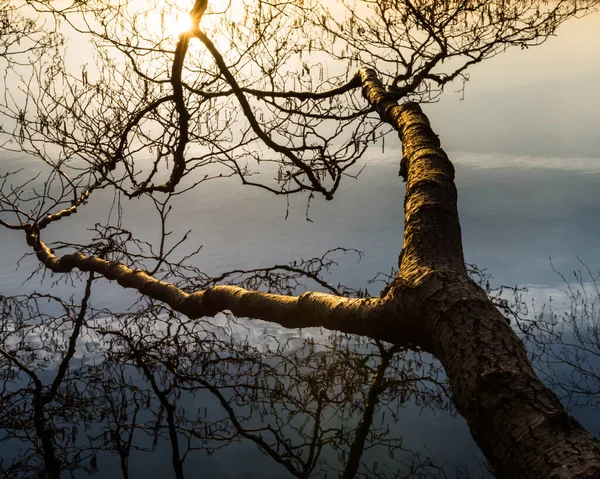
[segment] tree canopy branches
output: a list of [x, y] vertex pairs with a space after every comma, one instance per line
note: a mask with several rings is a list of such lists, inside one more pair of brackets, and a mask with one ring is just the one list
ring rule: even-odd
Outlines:
[[[198, 169], [208, 170], [208, 178], [220, 175], [237, 175], [241, 181], [281, 195], [306, 191], [332, 198], [345, 174], [355, 174], [366, 145], [386, 132], [358, 95], [357, 69], [365, 65], [375, 69], [397, 100], [405, 98], [418, 102], [435, 100], [449, 81], [467, 81], [467, 68], [512, 46], [525, 47], [543, 42], [565, 20], [592, 10], [596, 2], [487, 1], [401, 2], [337, 2], [334, 7], [320, 2], [276, 3], [233, 1], [228, 8], [209, 2], [196, 30], [176, 31], [176, 17], [189, 18], [187, 3], [119, 1], [95, 1], [60, 4], [53, 2], [28, 2], [49, 25], [52, 21], [71, 38], [92, 43], [96, 50], [96, 64], [73, 65], [56, 55], [34, 66], [29, 73], [33, 81], [25, 82], [25, 98], [7, 98], [2, 109], [5, 116], [12, 119], [12, 137], [23, 150], [44, 157], [42, 145], [54, 144], [65, 158], [60, 168], [66, 171], [73, 156], [87, 163], [84, 182], [109, 184], [130, 197], [158, 191], [174, 192], [183, 177]], [[25, 73], [12, 70], [6, 82], [14, 82]], [[6, 44], [13, 44], [12, 33], [6, 32]], [[156, 158], [151, 164], [141, 159], [149, 156]]]

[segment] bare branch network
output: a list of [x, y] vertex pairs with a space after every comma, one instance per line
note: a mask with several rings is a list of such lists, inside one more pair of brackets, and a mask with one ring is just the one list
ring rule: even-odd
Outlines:
[[[3, 359], [33, 380], [35, 428], [45, 451], [44, 463], [49, 475], [58, 478], [62, 467], [46, 425], [44, 406], [56, 399], [86, 317], [92, 282], [109, 280], [167, 306], [168, 314], [196, 320], [227, 312], [238, 318], [262, 319], [290, 328], [320, 327], [376, 340], [380, 355], [363, 418], [366, 429], [358, 429], [350, 450], [362, 451], [386, 370], [400, 347], [427, 352], [439, 359], [449, 379], [453, 401], [498, 477], [597, 477], [600, 472], [600, 446], [564, 409], [558, 399], [536, 376], [522, 344], [493, 302], [468, 276], [464, 261], [453, 167], [419, 104], [436, 100], [448, 83], [468, 81], [467, 68], [514, 46], [525, 48], [542, 43], [565, 20], [591, 12], [598, 2], [544, 1], [342, 1], [332, 6], [309, 2], [231, 2], [227, 8], [197, 0], [189, 13], [190, 29], [168, 36], [170, 17], [180, 4], [99, 0], [66, 4], [41, 0], [1, 7], [0, 58], [7, 65], [0, 108], [3, 151], [24, 153], [42, 161], [40, 171], [21, 181], [19, 172], [1, 172], [0, 226], [20, 231], [45, 270], [59, 275], [86, 272], [86, 291], [78, 316], [56, 298], [73, 324], [70, 346], [65, 351], [57, 377], [47, 392], [30, 366], [14, 351], [1, 349]], [[368, 147], [394, 130], [402, 143], [400, 174], [406, 182], [404, 237], [397, 274], [381, 297], [351, 297], [321, 278], [331, 263], [327, 255], [306, 262], [253, 270], [252, 281], [238, 269], [217, 277], [205, 275], [187, 260], [172, 259], [187, 235], [173, 243], [166, 223], [174, 198], [194, 201], [192, 192], [205, 183], [231, 178], [277, 195], [306, 194], [309, 201], [317, 194], [331, 201], [345, 177], [358, 175]], [[219, 398], [235, 430], [280, 462], [291, 474], [306, 478], [314, 467], [314, 443], [309, 462], [299, 469], [289, 450], [283, 460], [262, 437], [243, 428], [217, 385], [144, 348], [142, 339], [115, 330], [99, 329], [129, 351], [128, 361], [143, 372], [166, 414], [176, 476], [183, 477], [178, 431], [167, 378], [159, 385], [148, 359], [162, 364], [182, 382], [194, 381]], [[117, 214], [95, 229], [95, 237], [84, 245], [66, 239], [48, 245], [44, 236], [110, 190], [119, 211], [121, 198], [150, 201], [159, 219], [159, 244], [134, 239]], [[68, 36], [90, 38], [95, 64], [74, 65], [63, 46]], [[291, 296], [298, 277], [314, 281], [329, 293], [311, 291]], [[360, 454], [354, 452], [343, 477], [354, 477], [360, 464]], [[34, 9], [37, 21], [24, 17]], [[31, 185], [43, 177], [43, 189]]]

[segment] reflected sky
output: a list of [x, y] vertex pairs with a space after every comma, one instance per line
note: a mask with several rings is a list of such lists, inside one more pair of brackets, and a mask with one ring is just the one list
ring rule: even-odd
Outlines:
[[600, 24], [600, 14], [568, 22], [559, 29], [557, 37], [551, 38], [542, 46], [523, 51], [511, 50], [472, 69], [470, 82], [466, 84], [465, 101], [458, 101], [459, 94], [446, 94], [439, 103], [425, 109], [456, 167], [461, 219], [467, 260], [487, 268], [499, 282], [511, 284], [555, 284], [561, 281], [552, 271], [549, 260], [551, 256], [557, 269], [570, 269], [578, 256], [593, 268], [600, 258], [600, 229], [596, 220], [600, 211], [600, 135], [600, 97], [597, 93], [597, 80], [600, 76], [600, 54], [595, 41]]
[[597, 94], [597, 80], [600, 74], [600, 52], [597, 47], [597, 33], [600, 26], [600, 15], [596, 13], [585, 18], [571, 20], [559, 28], [557, 35], [540, 46], [526, 50], [512, 49], [491, 60], [475, 66], [470, 71], [471, 81], [466, 84], [465, 101], [457, 102], [460, 94], [447, 91], [439, 103], [427, 111], [433, 121], [434, 128], [441, 136], [443, 145], [449, 150], [565, 158], [578, 157], [598, 157], [600, 138], [597, 133], [600, 127], [600, 98]]

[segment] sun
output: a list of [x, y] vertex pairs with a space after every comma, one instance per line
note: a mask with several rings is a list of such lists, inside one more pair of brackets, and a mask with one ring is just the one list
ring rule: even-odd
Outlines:
[[[189, 9], [180, 8], [166, 7], [161, 13], [161, 29], [164, 35], [170, 37], [177, 37], [181, 34], [191, 29], [192, 25], [191, 17], [189, 13]], [[189, 3], [187, 2], [178, 2], [178, 4], [185, 3]]]
[[[142, 32], [145, 38], [158, 44], [175, 44], [182, 33], [189, 32], [193, 27], [193, 22], [190, 13], [196, 4], [196, 0], [129, 0], [127, 6], [132, 24], [127, 27], [129, 31]], [[243, 18], [247, 8], [244, 0], [208, 0], [207, 8], [201, 20], [200, 27], [221, 50], [229, 50], [232, 39], [222, 30], [227, 26], [239, 23]]]
[[176, 40], [180, 34], [185, 32], [191, 29], [192, 25], [190, 14], [194, 2], [191, 0], [133, 0], [126, 5], [129, 10], [130, 17], [135, 25], [136, 30], [140, 32], [146, 32], [150, 37]]

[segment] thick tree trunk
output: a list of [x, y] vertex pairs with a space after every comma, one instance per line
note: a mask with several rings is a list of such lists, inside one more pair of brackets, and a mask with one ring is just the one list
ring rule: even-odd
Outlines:
[[402, 171], [406, 180], [404, 244], [399, 273], [389, 295], [412, 303], [411, 314], [417, 316], [411, 321], [419, 325], [419, 345], [433, 354], [441, 361], [449, 377], [454, 403], [467, 421], [474, 438], [494, 468], [499, 478], [600, 478], [600, 447], [584, 428], [566, 413], [555, 395], [542, 384], [533, 371], [522, 343], [482, 290], [467, 277], [464, 264], [454, 181], [454, 170], [419, 106], [415, 104], [397, 105], [378, 82], [374, 72], [366, 69], [361, 71], [364, 95], [385, 120], [397, 128], [403, 147]]
[[[96, 273], [165, 303], [175, 310], [193, 318], [208, 316], [227, 310], [238, 316], [269, 320], [293, 328], [316, 326], [363, 335], [401, 345], [416, 346], [432, 353], [442, 362], [450, 381], [454, 403], [466, 419], [476, 441], [500, 478], [600, 478], [600, 446], [583, 427], [566, 413], [555, 395], [540, 382], [529, 363], [522, 343], [482, 290], [468, 278], [464, 263], [453, 166], [442, 149], [419, 105], [407, 103], [400, 106], [384, 89], [371, 69], [359, 71], [364, 95], [381, 117], [398, 131], [403, 147], [401, 172], [407, 181], [404, 241], [398, 275], [384, 298], [353, 299], [318, 293], [306, 293], [299, 297], [281, 296], [250, 291], [232, 286], [217, 286], [191, 294], [124, 265], [77, 253], [58, 258], [39, 238], [39, 226], [27, 227], [27, 240], [46, 267], [55, 272], [66, 272], [75, 268]], [[64, 211], [65, 217], [75, 211]]]

